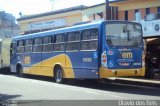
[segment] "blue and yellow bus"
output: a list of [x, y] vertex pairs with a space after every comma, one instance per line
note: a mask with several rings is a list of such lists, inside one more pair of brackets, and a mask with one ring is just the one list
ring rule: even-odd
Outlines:
[[80, 79], [78, 78], [85, 79], [100, 79], [109, 77], [130, 76], [144, 76], [145, 72], [144, 64], [142, 28], [140, 24], [134, 22], [122, 21], [98, 21], [96, 22], [92, 22], [73, 26], [64, 28], [58, 29], [37, 33], [20, 36], [13, 38], [11, 45], [11, 72], [14, 72], [21, 76], [24, 74], [40, 75], [53, 77], [57, 83], [61, 83], [65, 79]]

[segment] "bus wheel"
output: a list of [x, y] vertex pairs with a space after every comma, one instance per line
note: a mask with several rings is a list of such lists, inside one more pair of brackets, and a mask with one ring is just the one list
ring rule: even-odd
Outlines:
[[61, 67], [59, 66], [58, 65], [55, 69], [54, 74], [54, 78], [56, 83], [62, 83], [64, 79], [63, 78], [63, 72]]
[[22, 65], [17, 65], [17, 69], [16, 67], [17, 71], [17, 76], [19, 77], [23, 77], [23, 69]]

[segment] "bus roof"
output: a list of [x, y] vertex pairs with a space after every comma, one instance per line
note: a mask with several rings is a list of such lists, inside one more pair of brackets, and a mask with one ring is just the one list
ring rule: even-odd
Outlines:
[[17, 40], [24, 39], [34, 38], [38, 36], [39, 37], [47, 36], [48, 34], [48, 36], [52, 34], [62, 33], [60, 32], [64, 33], [72, 31], [80, 30], [84, 29], [93, 28], [99, 27], [99, 25], [105, 21], [101, 20], [100, 21], [86, 22], [88, 23], [81, 24], [77, 23], [79, 24], [68, 27], [56, 29], [42, 32], [30, 34], [18, 36], [14, 37], [13, 40]]
[[17, 36], [12, 39], [15, 40], [20, 40], [34, 38], [39, 37], [48, 36], [56, 34], [64, 33], [72, 31], [87, 29], [92, 28], [98, 28], [101, 24], [105, 22], [109, 23], [116, 22], [121, 22], [130, 23], [142, 25], [139, 23], [127, 21], [112, 20], [107, 20], [109, 21], [104, 20], [100, 20], [98, 21], [94, 21], [85, 23], [85, 22], [81, 24], [78, 23], [78, 24], [68, 27], [56, 29], [42, 32], [29, 34], [25, 35]]

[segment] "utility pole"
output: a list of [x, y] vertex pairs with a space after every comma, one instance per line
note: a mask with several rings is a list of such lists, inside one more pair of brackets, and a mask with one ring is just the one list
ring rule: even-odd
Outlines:
[[52, 12], [54, 9], [54, 0], [50, 0], [51, 3], [52, 1]]
[[111, 9], [109, 5], [109, 0], [105, 0], [105, 3], [106, 7], [105, 5], [106, 9], [106, 20], [111, 20]]

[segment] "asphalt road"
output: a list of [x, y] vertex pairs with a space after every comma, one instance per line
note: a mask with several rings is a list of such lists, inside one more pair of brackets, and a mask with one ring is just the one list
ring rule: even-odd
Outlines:
[[76, 83], [68, 84], [57, 84], [51, 81], [51, 79], [45, 78], [33, 77], [21, 78], [17, 77], [14, 75], [4, 75], [0, 74], [0, 100], [27, 100], [31, 101], [38, 100], [160, 100], [160, 88], [146, 87], [137, 86], [133, 85], [127, 85], [111, 83], [98, 83], [94, 82], [78, 81]]

